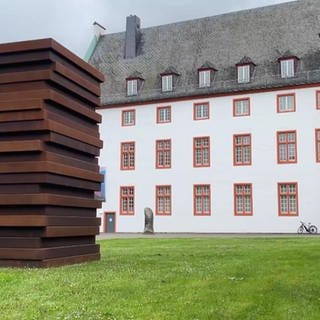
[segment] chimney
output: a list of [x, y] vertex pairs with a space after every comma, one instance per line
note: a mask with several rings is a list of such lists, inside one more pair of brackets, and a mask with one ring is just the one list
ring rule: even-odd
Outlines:
[[131, 15], [126, 18], [126, 28], [125, 49], [125, 54], [124, 58], [126, 59], [135, 58], [137, 55], [138, 46], [140, 41], [140, 18], [135, 15]]

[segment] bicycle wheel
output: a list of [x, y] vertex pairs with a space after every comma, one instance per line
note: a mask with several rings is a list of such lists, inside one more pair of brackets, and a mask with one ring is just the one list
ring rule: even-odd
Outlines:
[[309, 227], [309, 232], [312, 234], [316, 234], [317, 232], [318, 231], [316, 226], [312, 225]]
[[300, 226], [297, 231], [298, 234], [302, 234], [304, 230], [304, 227], [302, 226]]

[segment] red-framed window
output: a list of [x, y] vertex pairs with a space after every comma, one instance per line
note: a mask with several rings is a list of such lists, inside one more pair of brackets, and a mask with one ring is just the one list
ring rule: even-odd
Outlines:
[[193, 119], [196, 120], [202, 120], [209, 119], [209, 102], [204, 102], [202, 103], [194, 103], [193, 109], [194, 109], [193, 115], [194, 115]]
[[293, 93], [289, 94], [285, 94], [277, 95], [277, 111], [278, 113], [295, 112], [296, 110], [296, 103], [295, 94]]
[[251, 165], [251, 156], [252, 152], [251, 139], [251, 134], [238, 134], [233, 136], [233, 151], [234, 157], [233, 162], [235, 166], [247, 165]]
[[249, 116], [250, 114], [250, 99], [248, 98], [242, 98], [240, 99], [234, 99], [233, 102], [233, 115], [234, 117]]
[[252, 195], [252, 184], [244, 183], [240, 183], [238, 184], [234, 184], [234, 215], [239, 216], [251, 216], [253, 213], [253, 207], [252, 202], [253, 204]]
[[164, 140], [156, 140], [156, 168], [160, 169], [171, 168], [171, 141], [170, 139], [166, 139]]
[[315, 132], [315, 142], [316, 158], [316, 162], [320, 162], [320, 129], [316, 129]]
[[194, 157], [194, 167], [209, 167], [210, 165], [210, 137], [196, 137], [193, 139]]
[[281, 182], [283, 183], [278, 183], [278, 210], [279, 216], [298, 216], [298, 186], [296, 182]]
[[157, 107], [157, 111], [156, 120], [157, 123], [170, 123], [171, 121], [171, 106], [160, 106], [162, 107]]
[[201, 185], [194, 185], [194, 215], [197, 216], [207, 216], [211, 215], [211, 189], [210, 185], [203, 184]]
[[279, 164], [288, 163], [297, 163], [297, 148], [296, 131], [284, 131], [282, 132], [277, 132], [277, 144], [278, 162]]
[[158, 185], [160, 186], [156, 186], [156, 215], [171, 215], [172, 211], [172, 205], [171, 186], [169, 185]]
[[135, 168], [135, 142], [122, 142], [121, 145], [121, 170], [134, 170]]
[[120, 215], [134, 215], [135, 207], [135, 191], [134, 186], [121, 186], [120, 189]]
[[122, 126], [134, 126], [135, 124], [136, 117], [136, 113], [134, 109], [129, 109], [131, 110], [123, 110], [122, 113]]
[[316, 109], [320, 109], [320, 90], [318, 91], [316, 91]]

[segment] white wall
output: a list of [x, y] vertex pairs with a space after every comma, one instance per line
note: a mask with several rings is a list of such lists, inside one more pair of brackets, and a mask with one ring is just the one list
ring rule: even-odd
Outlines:
[[[101, 136], [104, 142], [104, 148], [101, 153], [100, 165], [107, 168], [106, 201], [103, 205], [103, 211], [116, 211], [117, 232], [143, 232], [144, 224], [144, 207], [151, 207], [155, 212], [155, 185], [172, 185], [172, 216], [155, 216], [154, 225], [157, 232], [296, 232], [300, 220], [314, 223], [320, 227], [320, 199], [318, 195], [320, 176], [319, 163], [315, 163], [315, 128], [320, 128], [320, 110], [315, 109], [315, 92], [319, 87], [282, 91], [238, 95], [196, 100], [182, 101], [171, 103], [143, 105], [131, 108], [136, 109], [136, 125], [131, 127], [121, 127], [121, 111], [129, 107], [100, 110], [103, 120], [101, 127]], [[278, 217], [277, 182], [298, 182], [299, 217]], [[298, 164], [277, 164], [276, 133], [280, 130], [297, 130]], [[233, 191], [233, 183], [252, 182], [253, 196], [253, 215], [248, 217], [234, 216]], [[233, 166], [233, 134], [251, 133], [252, 141], [252, 166]], [[211, 184], [211, 216], [193, 216], [193, 184]], [[193, 168], [193, 137], [210, 135], [211, 166], [207, 168]], [[172, 169], [155, 169], [155, 139], [172, 139]], [[135, 185], [135, 216], [119, 216], [119, 186]], [[120, 143], [126, 141], [136, 141], [136, 166], [134, 171], [120, 171]], [[276, 95], [286, 93], [296, 93], [296, 112], [284, 113], [277, 113]], [[251, 107], [251, 115], [247, 117], [233, 117], [233, 98], [250, 97]], [[193, 102], [210, 101], [210, 120], [193, 121]], [[156, 124], [156, 108], [163, 105], [172, 105], [172, 122], [167, 124]]]

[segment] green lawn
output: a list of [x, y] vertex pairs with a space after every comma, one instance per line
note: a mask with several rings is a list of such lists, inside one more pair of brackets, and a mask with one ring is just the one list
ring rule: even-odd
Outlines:
[[185, 239], [153, 239], [151, 235], [149, 239], [129, 239], [105, 240], [100, 242], [102, 257], [101, 261], [85, 264], [49, 269], [0, 269], [0, 320], [11, 319], [66, 319], [103, 320], [130, 319], [177, 319], [181, 320], [194, 319], [270, 319], [274, 320], [289, 319], [320, 319], [320, 237], [270, 238], [207, 238]]

